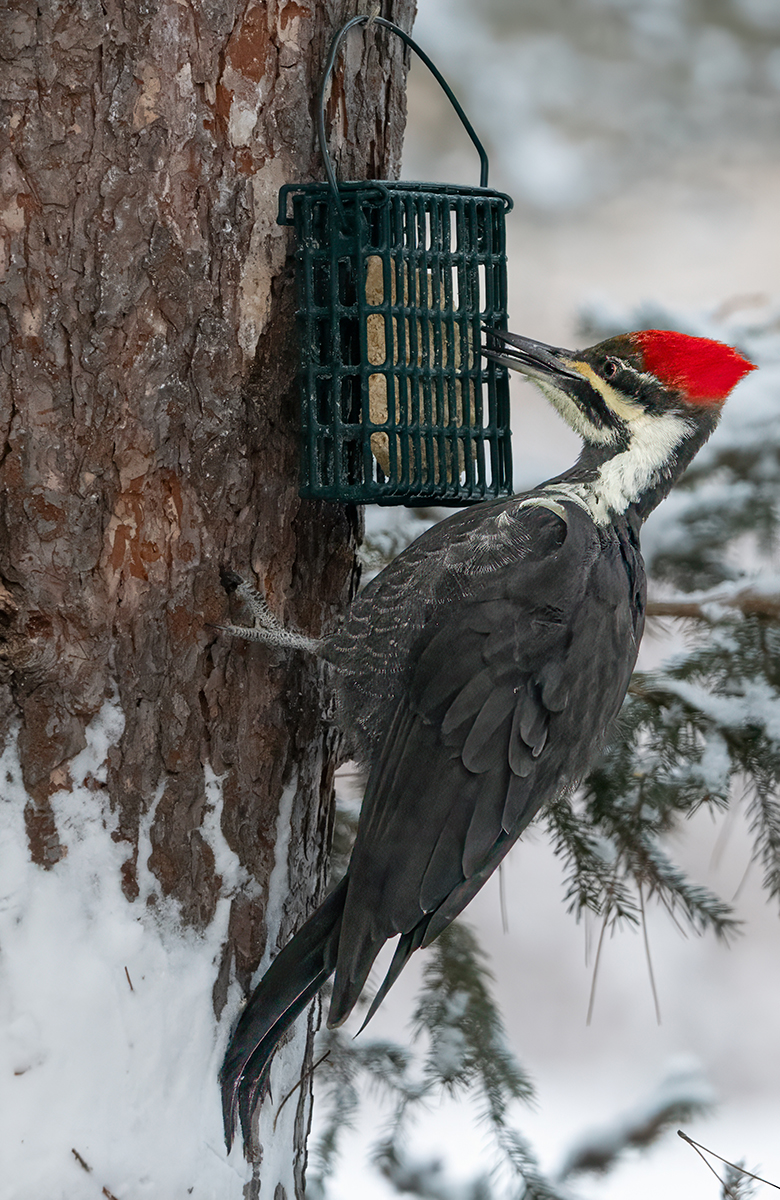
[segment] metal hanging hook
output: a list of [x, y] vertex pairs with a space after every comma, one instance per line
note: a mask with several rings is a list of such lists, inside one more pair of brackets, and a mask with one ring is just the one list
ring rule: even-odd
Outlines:
[[476, 149], [480, 160], [480, 188], [488, 188], [489, 161], [486, 151], [459, 102], [441, 73], [429, 57], [413, 39], [403, 29], [386, 19], [372, 14], [354, 17], [336, 33], [332, 41], [322, 78], [319, 94], [317, 129], [319, 144], [328, 181], [333, 192], [342, 225], [347, 224], [347, 217], [339, 192], [338, 183], [328, 150], [325, 126], [326, 93], [341, 42], [349, 31], [356, 26], [380, 25], [398, 35], [417, 55], [429, 69], [445, 93]]

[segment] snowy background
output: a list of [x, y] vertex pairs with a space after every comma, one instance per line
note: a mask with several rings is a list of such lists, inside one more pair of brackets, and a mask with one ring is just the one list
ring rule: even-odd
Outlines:
[[[663, 311], [689, 331], [734, 338], [753, 323], [773, 324], [780, 308], [780, 5], [774, 0], [578, 0], [487, 0], [420, 0], [415, 36], [450, 81], [491, 154], [491, 185], [509, 192], [516, 202], [508, 221], [511, 329], [555, 344], [577, 347], [582, 313], [612, 314], [627, 327], [645, 311]], [[713, 1102], [712, 1114], [685, 1125], [692, 1138], [780, 1183], [780, 915], [764, 898], [742, 816], [736, 812], [715, 822], [703, 814], [686, 828], [671, 850], [695, 878], [736, 903], [745, 930], [730, 950], [707, 938], [684, 938], [663, 911], [648, 909], [648, 931], [661, 1012], [658, 1026], [641, 935], [627, 932], [606, 941], [599, 969], [593, 1019], [586, 1027], [597, 928], [577, 924], [564, 912], [561, 869], [541, 832], [531, 830], [509, 857], [504, 879], [509, 932], [503, 933], [498, 878], [490, 881], [466, 913], [489, 955], [513, 1049], [537, 1083], [538, 1109], [517, 1111], [516, 1120], [553, 1174], [583, 1134], [620, 1123], [629, 1110], [654, 1103], [659, 1091], [681, 1088]], [[443, 98], [420, 65], [412, 65], [404, 177], [477, 183], [477, 158]], [[691, 1200], [716, 1200], [719, 1185], [691, 1148], [671, 1134], [650, 1153], [632, 1158], [606, 1178], [584, 1177], [571, 1190], [592, 1200], [655, 1200], [660, 1193]], [[579, 443], [530, 386], [515, 376], [513, 426], [516, 487], [529, 486], [571, 464]], [[485, 1131], [468, 1107], [449, 1102], [420, 1124], [413, 1147], [420, 1160], [439, 1155], [449, 1181], [466, 1181], [489, 1161]], [[360, 1128], [348, 1143], [328, 1196], [333, 1200], [387, 1200], [395, 1193], [366, 1163], [366, 1149], [386, 1110], [369, 1094]], [[780, 410], [779, 370], [769, 364], [734, 393], [722, 434], [733, 439], [755, 411]], [[366, 1033], [403, 1042], [417, 982], [411, 964]], [[655, 622], [646, 635], [639, 665], [657, 665], [683, 637], [679, 626]], [[646, 538], [664, 536], [661, 507]]]
[[[520, 332], [563, 345], [576, 345], [583, 308], [629, 314], [653, 302], [693, 323], [728, 329], [766, 315], [780, 298], [780, 157], [780, 4], [773, 0], [420, 0], [415, 36], [449, 77], [491, 153], [492, 183], [516, 198], [509, 222], [511, 325]], [[237, 994], [215, 1041], [211, 1005], [214, 964], [239, 871], [219, 832], [220, 779], [210, 775], [210, 841], [226, 885], [223, 906], [206, 939], [181, 934], [174, 910], [149, 912], [143, 900], [129, 908], [119, 891], [117, 849], [96, 800], [108, 749], [120, 735], [122, 715], [109, 703], [91, 727], [88, 746], [71, 768], [74, 788], [51, 799], [70, 853], [49, 873], [31, 866], [24, 852], [24, 791], [13, 745], [4, 753], [0, 858], [0, 1200], [239, 1200], [248, 1172], [238, 1153], [225, 1157], [215, 1078]], [[728, 951], [710, 939], [684, 940], [665, 915], [651, 910], [647, 921], [663, 1022], [657, 1023], [641, 937], [627, 933], [607, 941], [602, 955], [593, 1020], [585, 1027], [597, 929], [576, 925], [563, 909], [560, 870], [541, 834], [531, 831], [510, 857], [504, 874], [509, 931], [502, 929], [497, 879], [487, 886], [468, 911], [490, 956], [512, 1046], [537, 1083], [538, 1109], [517, 1111], [517, 1122], [553, 1173], [581, 1134], [616, 1123], [663, 1088], [693, 1091], [718, 1103], [711, 1116], [687, 1126], [692, 1137], [780, 1182], [780, 921], [762, 897], [742, 819], [738, 814], [715, 822], [701, 816], [685, 830], [674, 850], [695, 878], [738, 900], [745, 935]], [[477, 162], [444, 100], [417, 66], [412, 76], [405, 176], [476, 182]], [[651, 1154], [576, 1189], [585, 1198], [645, 1200], [662, 1192], [690, 1200], [715, 1200], [718, 1185], [691, 1149], [671, 1136]], [[578, 443], [529, 387], [516, 379], [515, 456], [518, 487], [568, 466]], [[485, 1132], [467, 1106], [448, 1103], [418, 1124], [415, 1148], [422, 1156], [441, 1155], [449, 1180], [470, 1178], [485, 1160]], [[362, 1120], [328, 1189], [331, 1200], [386, 1200], [391, 1193], [365, 1161], [365, 1148], [383, 1114], [374, 1096], [366, 1096]], [[370, 1034], [403, 1040], [420, 967], [410, 966], [375, 1020]], [[778, 405], [775, 372], [752, 375], [732, 401], [731, 429], [739, 428], [739, 405]], [[658, 662], [667, 653], [669, 631], [657, 627], [645, 640], [644, 663]]]

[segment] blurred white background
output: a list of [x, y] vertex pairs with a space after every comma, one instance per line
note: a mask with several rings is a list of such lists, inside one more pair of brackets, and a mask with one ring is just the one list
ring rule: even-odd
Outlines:
[[[512, 194], [516, 206], [508, 219], [511, 329], [559, 345], [576, 345], [582, 306], [605, 302], [626, 311], [653, 300], [677, 312], [733, 313], [780, 300], [780, 0], [420, 0], [414, 35], [449, 80], [491, 154], [491, 185]], [[593, 1018], [585, 1027], [597, 929], [578, 926], [564, 910], [561, 872], [540, 831], [530, 831], [510, 856], [505, 873], [509, 931], [503, 934], [497, 878], [489, 883], [467, 912], [490, 956], [513, 1048], [538, 1085], [538, 1111], [518, 1111], [517, 1122], [552, 1172], [577, 1136], [638, 1104], [671, 1072], [700, 1072], [718, 1103], [712, 1114], [685, 1127], [694, 1138], [780, 1183], [780, 915], [764, 899], [739, 810], [715, 823], [704, 815], [683, 830], [673, 851], [695, 879], [736, 900], [745, 932], [729, 950], [709, 938], [683, 938], [664, 911], [648, 910], [648, 928], [663, 1023], [657, 1025], [641, 935], [625, 932], [604, 942]], [[404, 178], [478, 183], [477, 158], [438, 87], [416, 62], [410, 80]], [[668, 1196], [696, 1200], [719, 1197], [717, 1182], [690, 1148], [673, 1136], [603, 1179], [577, 1180], [578, 1195], [606, 1200]], [[517, 486], [533, 483], [570, 464], [578, 441], [527, 384], [515, 378], [514, 450]], [[448, 1103], [418, 1129], [419, 1153], [441, 1153], [451, 1178], [473, 1176], [485, 1134], [467, 1109]], [[388, 1197], [392, 1192], [364, 1165], [364, 1148], [381, 1111], [368, 1097], [364, 1127], [350, 1142], [329, 1192], [332, 1197]], [[373, 1022], [371, 1034], [403, 1039], [417, 981], [411, 965]], [[658, 662], [681, 631], [654, 627], [645, 638], [642, 663]]]

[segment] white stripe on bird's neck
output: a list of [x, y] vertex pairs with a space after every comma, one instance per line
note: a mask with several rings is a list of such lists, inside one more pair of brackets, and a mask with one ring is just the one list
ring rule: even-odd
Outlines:
[[600, 465], [594, 479], [580, 482], [559, 481], [545, 485], [540, 496], [530, 500], [529, 504], [550, 507], [550, 500], [570, 500], [585, 510], [598, 526], [608, 525], [613, 517], [623, 513], [661, 480], [665, 467], [691, 430], [690, 424], [684, 417], [674, 414], [652, 415], [643, 412], [627, 422], [631, 440], [627, 449], [616, 454]]

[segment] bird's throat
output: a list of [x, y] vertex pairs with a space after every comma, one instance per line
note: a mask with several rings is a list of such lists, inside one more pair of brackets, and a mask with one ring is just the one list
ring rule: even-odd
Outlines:
[[623, 450], [613, 453], [591, 446], [586, 447], [580, 462], [566, 475], [545, 485], [544, 490], [551, 497], [570, 500], [586, 510], [597, 525], [604, 526], [633, 506], [637, 507], [643, 519], [669, 491], [681, 472], [679, 449], [693, 433], [690, 424], [682, 415], [670, 414], [661, 417], [639, 418], [633, 423], [629, 445]]

